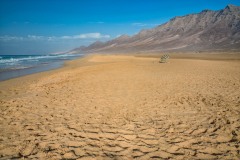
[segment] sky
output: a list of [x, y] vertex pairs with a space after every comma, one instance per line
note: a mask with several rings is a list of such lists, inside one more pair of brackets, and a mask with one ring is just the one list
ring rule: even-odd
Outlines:
[[88, 45], [96, 41], [105, 41], [113, 39], [123, 34], [132, 35], [137, 34], [140, 30], [152, 28], [164, 23], [176, 16], [182, 16], [188, 14], [201, 12], [203, 9], [218, 10], [225, 8], [227, 4], [231, 4], [240, 6], [240, 0], [160, 0], [0, 0], [0, 55], [16, 54], [20, 55], [33, 54], [42, 54], [59, 53], [67, 51], [83, 45]]

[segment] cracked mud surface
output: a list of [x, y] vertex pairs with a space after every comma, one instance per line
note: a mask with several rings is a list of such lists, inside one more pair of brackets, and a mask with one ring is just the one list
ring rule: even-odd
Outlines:
[[[92, 65], [76, 67], [78, 60], [69, 66], [59, 70], [54, 71], [21, 86], [23, 78], [14, 81], [0, 82], [0, 110], [0, 159], [12, 159], [16, 158], [37, 159], [151, 159], [240, 159], [240, 151], [239, 147], [240, 137], [240, 61], [216, 61], [181, 59], [172, 59], [166, 64], [159, 64], [158, 59], [150, 58], [140, 58], [121, 56], [98, 56], [89, 57], [86, 61]], [[11, 87], [4, 87], [8, 83], [12, 83]]]

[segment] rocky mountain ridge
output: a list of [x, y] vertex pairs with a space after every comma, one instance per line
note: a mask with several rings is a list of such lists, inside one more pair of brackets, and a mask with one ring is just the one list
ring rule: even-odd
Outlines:
[[133, 36], [123, 35], [115, 39], [105, 42], [100, 42], [98, 41], [86, 47], [81, 47], [73, 50], [73, 52], [87, 52], [85, 53], [94, 52], [119, 52], [117, 53], [126, 52], [142, 52], [149, 51], [153, 52], [158, 51], [204, 51], [208, 50], [212, 51], [221, 50], [225, 50], [240, 51], [240, 6], [228, 5], [223, 9], [218, 11], [204, 10], [197, 14], [189, 14], [185, 16], [178, 16], [173, 18], [169, 21], [152, 29], [144, 30]]

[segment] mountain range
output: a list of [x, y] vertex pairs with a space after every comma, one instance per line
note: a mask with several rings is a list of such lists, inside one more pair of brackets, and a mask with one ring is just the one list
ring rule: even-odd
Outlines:
[[137, 34], [132, 36], [124, 35], [106, 42], [102, 42], [98, 41], [93, 43], [86, 47], [82, 46], [71, 51], [71, 53], [83, 52], [88, 53], [96, 52], [101, 53], [112, 53], [135, 52], [148, 52], [171, 51], [219, 51], [223, 50], [240, 51], [240, 7], [232, 5], [227, 5], [224, 9], [216, 11], [208, 10], [204, 10], [200, 13], [174, 17], [169, 21], [163, 24], [151, 29], [141, 31]]

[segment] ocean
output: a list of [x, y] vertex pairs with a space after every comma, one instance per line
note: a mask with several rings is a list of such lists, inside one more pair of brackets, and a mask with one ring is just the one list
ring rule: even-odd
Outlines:
[[66, 60], [72, 60], [77, 58], [83, 56], [83, 54], [60, 54], [56, 55], [0, 55], [0, 81], [6, 80], [22, 76], [39, 72], [41, 72], [58, 68], [62, 66]]

